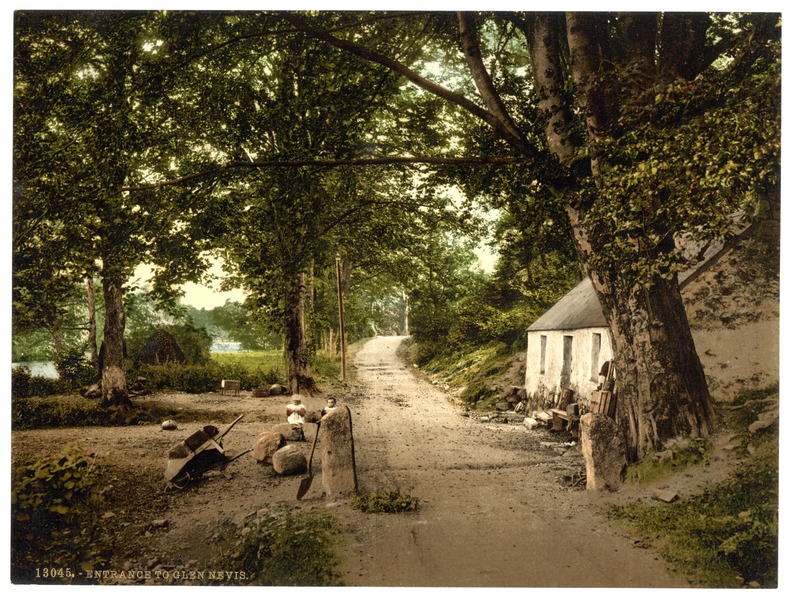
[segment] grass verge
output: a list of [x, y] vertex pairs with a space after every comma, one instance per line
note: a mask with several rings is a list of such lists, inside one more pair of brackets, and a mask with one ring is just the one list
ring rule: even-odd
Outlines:
[[642, 501], [611, 509], [610, 516], [625, 523], [648, 544], [655, 546], [663, 557], [676, 568], [686, 574], [695, 586], [713, 588], [730, 588], [746, 586], [773, 588], [777, 586], [777, 537], [778, 481], [777, 464], [770, 461], [749, 466], [736, 472], [722, 484], [699, 495], [671, 504], [659, 504]]
[[[778, 553], [778, 421], [762, 428], [749, 427], [763, 414], [777, 409], [777, 385], [761, 390], [746, 391], [723, 410], [723, 430], [735, 434], [729, 438], [737, 441], [737, 446], [729, 449], [742, 462], [725, 481], [698, 494], [668, 505], [642, 501], [611, 509], [610, 517], [625, 523], [643, 543], [654, 546], [665, 559], [698, 587], [719, 588], [754, 587], [775, 588], [777, 584]], [[712, 449], [710, 443], [701, 441], [691, 443], [658, 460], [647, 459], [628, 468], [628, 480], [637, 483], [649, 483], [707, 459]]]
[[[511, 354], [504, 343], [496, 342], [479, 347], [469, 348], [452, 353], [438, 356], [421, 366], [426, 372], [439, 377], [452, 388], [463, 388], [460, 397], [469, 409], [485, 410], [495, 403], [498, 395], [496, 389], [503, 374], [507, 371]], [[414, 363], [414, 344], [407, 348], [408, 363]]]
[[96, 400], [87, 399], [74, 395], [65, 395], [33, 398], [12, 398], [12, 430], [18, 431], [35, 429], [98, 426], [110, 427], [160, 423], [165, 420], [174, 419], [180, 422], [203, 421], [214, 421], [218, 419], [232, 419], [237, 416], [234, 412], [209, 411], [196, 409], [150, 400], [139, 402], [132, 408], [117, 409], [100, 407]]
[[224, 561], [228, 570], [245, 571], [249, 585], [288, 586], [334, 586], [343, 584], [339, 569], [340, 561], [334, 549], [340, 531], [330, 516], [314, 514], [306, 515], [289, 511], [282, 514], [267, 513], [253, 516], [247, 521], [240, 547], [225, 557]]

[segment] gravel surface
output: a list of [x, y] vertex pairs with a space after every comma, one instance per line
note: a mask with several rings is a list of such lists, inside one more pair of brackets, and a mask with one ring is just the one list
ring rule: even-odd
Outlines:
[[[351, 508], [349, 498], [327, 498], [320, 482], [320, 438], [314, 464], [315, 480], [302, 502], [295, 498], [301, 476], [282, 477], [247, 455], [179, 491], [166, 491], [163, 476], [168, 449], [206, 423], [180, 423], [178, 431], [163, 431], [158, 424], [118, 428], [84, 428], [14, 432], [12, 436], [12, 461], [17, 464], [59, 449], [68, 441], [95, 452], [106, 485], [107, 505], [102, 521], [115, 549], [110, 568], [176, 572], [215, 568], [220, 552], [235, 545], [246, 518], [260, 509], [331, 512], [344, 532], [341, 548], [344, 583], [351, 586], [620, 587], [682, 587], [688, 584], [647, 549], [638, 546], [605, 520], [605, 508], [618, 494], [595, 494], [566, 484], [568, 476], [584, 472], [580, 447], [566, 445], [567, 439], [542, 429], [528, 432], [520, 423], [521, 415], [510, 423], [488, 422], [467, 414], [447, 395], [402, 364], [396, 353], [403, 337], [376, 337], [356, 354], [356, 381], [330, 392], [352, 412], [359, 489], [361, 493], [399, 491], [419, 498], [419, 510], [400, 514], [366, 514]], [[245, 416], [225, 438], [225, 450], [231, 455], [250, 448], [261, 431], [283, 419], [287, 398], [252, 398], [248, 392], [236, 398], [214, 394], [157, 396], [139, 403], [164, 400]], [[303, 398], [309, 411], [318, 411], [325, 405], [326, 396]], [[316, 425], [307, 422], [305, 441], [297, 443], [308, 455]], [[164, 583], [147, 579], [122, 583]], [[221, 429], [228, 422], [214, 422]]]

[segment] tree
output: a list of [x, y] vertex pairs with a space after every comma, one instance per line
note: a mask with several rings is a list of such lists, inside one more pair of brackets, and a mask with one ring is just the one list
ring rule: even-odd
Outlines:
[[[171, 117], [182, 91], [167, 85], [169, 74], [163, 67], [160, 43], [170, 31], [167, 13], [111, 12], [50, 12], [18, 11], [15, 17], [14, 159], [16, 259], [22, 257], [25, 244], [62, 262], [64, 267], [50, 277], [42, 268], [37, 271], [46, 283], [54, 281], [65, 270], [74, 282], [97, 274], [101, 278], [105, 312], [101, 364], [102, 405], [126, 405], [130, 403], [126, 387], [123, 342], [125, 323], [123, 291], [136, 266], [147, 261], [158, 265], [153, 288], [164, 301], [173, 301], [172, 283], [197, 278], [204, 265], [199, 237], [188, 226], [191, 202], [200, 198], [200, 189], [194, 189], [186, 202], [176, 189], [169, 193], [130, 192], [123, 187], [132, 179], [170, 175], [175, 162], [178, 132]], [[186, 110], [181, 122], [188, 122]]]
[[[227, 127], [208, 127], [203, 140], [228, 160], [246, 159], [246, 168], [238, 161], [239, 173], [224, 173], [205, 220], [220, 233], [218, 243], [237, 283], [248, 289], [250, 309], [264, 312], [281, 322], [290, 388], [295, 392], [310, 393], [315, 386], [310, 370], [311, 339], [307, 306], [313, 299], [313, 274], [320, 274], [341, 254], [346, 265], [368, 262], [375, 237], [378, 252], [391, 249], [385, 245], [401, 232], [387, 233], [393, 222], [407, 224], [414, 209], [429, 210], [430, 201], [392, 193], [399, 173], [380, 174], [375, 180], [367, 181], [364, 174], [350, 169], [305, 165], [280, 168], [268, 161], [297, 162], [307, 157], [344, 160], [366, 155], [382, 138], [371, 133], [373, 117], [398, 90], [389, 72], [374, 65], [360, 70], [346, 54], [335, 51], [328, 53], [320, 45], [292, 34], [266, 40], [265, 51], [251, 52], [248, 46], [261, 40], [238, 33], [236, 45], [220, 45], [223, 51], [206, 53], [201, 62], [213, 94], [237, 99], [231, 106], [205, 101], [202, 112], [211, 123], [228, 123]], [[315, 76], [315, 64], [331, 64], [331, 74], [319, 78]]]
[[[432, 82], [375, 46], [377, 37], [367, 21], [355, 28], [347, 17], [354, 36], [337, 35], [312, 22], [309, 16], [280, 12], [281, 19], [307, 35], [393, 70], [419, 87], [476, 116], [496, 136], [490, 147], [517, 153], [534, 182], [532, 195], [562, 205], [582, 262], [601, 300], [614, 342], [620, 402], [619, 420], [626, 430], [630, 458], [637, 459], [675, 436], [708, 436], [715, 422], [706, 383], [683, 308], [676, 275], [683, 262], [675, 241], [685, 236], [718, 237], [726, 234], [726, 215], [754, 198], [777, 190], [780, 27], [778, 14], [759, 15], [550, 13], [457, 14], [457, 38], [478, 94], [474, 100]], [[513, 65], [505, 75], [506, 55], [486, 48], [521, 49], [529, 58], [529, 65]], [[447, 31], [441, 15], [402, 16], [423, 21], [430, 32]]]

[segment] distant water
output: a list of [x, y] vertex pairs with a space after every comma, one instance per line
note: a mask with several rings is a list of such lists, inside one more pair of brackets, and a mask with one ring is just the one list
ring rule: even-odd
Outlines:
[[52, 379], [58, 379], [58, 374], [53, 361], [31, 361], [27, 362], [12, 362], [12, 368], [20, 366], [24, 366], [29, 368], [33, 376], [40, 376]]
[[241, 352], [241, 343], [232, 341], [217, 341], [212, 344], [210, 350], [213, 352]]

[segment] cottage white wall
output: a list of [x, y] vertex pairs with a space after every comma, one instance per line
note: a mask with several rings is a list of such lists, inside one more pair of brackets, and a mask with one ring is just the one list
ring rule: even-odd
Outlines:
[[[525, 388], [530, 398], [536, 398], [539, 404], [552, 405], [560, 393], [562, 371], [564, 363], [564, 336], [572, 336], [572, 365], [568, 387], [574, 391], [578, 400], [588, 404], [593, 391], [597, 389], [599, 369], [604, 362], [613, 358], [613, 353], [609, 329], [602, 327], [571, 330], [533, 331], [528, 332], [528, 342], [526, 364]], [[600, 348], [596, 368], [592, 367], [592, 353], [594, 334], [600, 335]], [[541, 374], [541, 336], [546, 336], [545, 369]]]

